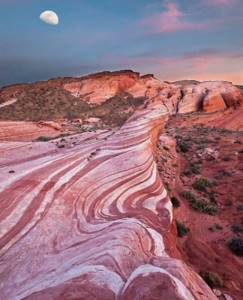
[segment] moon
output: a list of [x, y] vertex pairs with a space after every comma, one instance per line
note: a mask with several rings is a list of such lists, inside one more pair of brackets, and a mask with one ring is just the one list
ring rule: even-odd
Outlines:
[[43, 12], [40, 15], [40, 20], [48, 24], [53, 25], [58, 25], [59, 23], [59, 19], [58, 15], [53, 11], [51, 10], [47, 10]]

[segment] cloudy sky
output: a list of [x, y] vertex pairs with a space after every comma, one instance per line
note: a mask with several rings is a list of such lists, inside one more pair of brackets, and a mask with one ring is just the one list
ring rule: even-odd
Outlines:
[[[0, 0], [0, 85], [13, 83], [34, 81], [59, 76], [75, 76], [105, 70], [132, 69], [145, 73], [154, 73], [163, 80], [195, 79], [200, 80], [212, 80], [221, 79], [243, 84], [243, 40], [242, 36], [243, 20], [243, 0], [61, 0]], [[57, 26], [52, 26], [39, 21], [40, 12], [51, 9], [58, 13], [61, 23]]]

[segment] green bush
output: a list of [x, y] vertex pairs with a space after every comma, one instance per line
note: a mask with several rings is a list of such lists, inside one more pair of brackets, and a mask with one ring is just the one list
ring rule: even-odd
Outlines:
[[218, 211], [218, 208], [216, 203], [210, 203], [203, 199], [197, 199], [195, 195], [190, 191], [184, 191], [182, 194], [183, 197], [188, 200], [191, 208], [196, 211], [211, 215], [216, 215]]
[[228, 242], [228, 246], [231, 251], [236, 255], [239, 256], [243, 256], [243, 239], [239, 238], [233, 238]]
[[188, 232], [191, 230], [182, 223], [177, 220], [176, 222], [177, 232], [178, 237], [182, 238], [183, 237], [188, 234]]
[[210, 192], [209, 198], [212, 203], [217, 204], [217, 198], [216, 193], [212, 192], [211, 194]]
[[191, 163], [188, 169], [183, 173], [185, 176], [189, 176], [199, 174], [201, 173], [201, 167], [199, 163], [195, 162], [193, 163]]
[[200, 165], [196, 163], [192, 163], [190, 167], [191, 172], [194, 174], [200, 174], [201, 170]]
[[214, 272], [204, 271], [205, 272], [200, 272], [200, 275], [208, 285], [212, 288], [222, 288], [224, 285], [224, 283], [222, 279], [218, 274]]
[[196, 200], [196, 198], [194, 194], [190, 191], [183, 191], [182, 194], [182, 196], [186, 199], [190, 201], [192, 201]]
[[218, 209], [216, 205], [212, 203], [208, 203], [207, 201], [203, 200], [198, 200], [190, 202], [190, 207], [196, 211], [211, 215], [216, 215], [218, 211]]
[[54, 138], [45, 136], [41, 136], [37, 138], [36, 141], [41, 142], [46, 142], [51, 140]]
[[195, 180], [193, 184], [193, 188], [194, 188], [200, 191], [205, 191], [203, 192], [207, 191], [208, 186], [209, 187], [212, 187], [216, 184], [212, 182], [205, 178], [201, 177], [201, 178]]
[[178, 145], [177, 149], [180, 153], [181, 152], [185, 153], [189, 151], [190, 147], [191, 146], [187, 143], [183, 141], [179, 140], [177, 143], [177, 147]]
[[180, 207], [180, 203], [178, 199], [177, 198], [173, 196], [172, 198], [171, 196], [171, 201], [174, 208], [176, 208]]

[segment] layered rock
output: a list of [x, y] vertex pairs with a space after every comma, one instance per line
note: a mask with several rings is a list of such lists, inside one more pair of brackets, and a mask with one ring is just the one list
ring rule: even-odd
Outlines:
[[[116, 96], [125, 93], [135, 98], [144, 97], [151, 103], [153, 102], [162, 103], [167, 106], [169, 113], [189, 113], [197, 111], [213, 112], [226, 109], [231, 107], [235, 109], [242, 105], [243, 101], [242, 90], [228, 82], [215, 81], [215, 82], [189, 83], [187, 84], [162, 82], [151, 75], [142, 76], [138, 73], [130, 71], [121, 71], [117, 72], [105, 72], [78, 78], [67, 78], [53, 79], [46, 82], [42, 82], [30, 84], [16, 85], [0, 89], [0, 118], [4, 118], [4, 110], [10, 120], [18, 120], [19, 115], [14, 116], [15, 105], [21, 99], [23, 107], [29, 101], [35, 100], [40, 97], [43, 102], [43, 92], [46, 97], [55, 97], [48, 100], [54, 99], [56, 106], [51, 108], [58, 110], [60, 106], [64, 104], [64, 100], [68, 100], [73, 105], [69, 105], [70, 113], [80, 113], [89, 110], [87, 103], [93, 107], [99, 105]], [[77, 112], [74, 108], [79, 105], [81, 106]], [[55, 101], [60, 97], [61, 103]], [[26, 109], [31, 109], [31, 104]], [[65, 111], [60, 113], [63, 115]], [[19, 106], [18, 109], [23, 109]], [[40, 111], [43, 108], [39, 107]], [[56, 114], [60, 117], [63, 116]]]
[[62, 132], [61, 127], [60, 125], [54, 122], [49, 123], [43, 122], [39, 123], [27, 122], [16, 122], [9, 121], [5, 122], [0, 122], [0, 141], [29, 141], [34, 140], [41, 136], [46, 136], [53, 137], [57, 136]]
[[222, 110], [225, 110], [227, 107], [223, 97], [222, 96], [222, 95], [216, 92], [209, 92], [205, 98], [204, 99], [203, 104], [203, 108], [204, 112], [208, 113], [215, 112]]
[[[221, 96], [227, 106], [236, 107], [242, 100], [241, 93], [228, 83], [202, 83], [189, 87], [161, 82], [151, 76], [141, 76], [137, 73], [127, 72], [118, 74], [108, 74], [72, 80], [55, 81], [51, 84], [61, 85], [75, 97], [98, 105], [119, 92], [125, 92], [137, 97], [146, 97], [145, 103], [125, 123], [121, 128], [79, 134], [75, 143], [68, 141], [66, 148], [56, 149], [54, 144], [3, 142], [1, 146], [0, 164], [1, 168], [0, 184], [0, 293], [2, 298], [7, 300], [20, 299], [131, 299], [191, 300], [213, 300], [217, 299], [211, 290], [195, 272], [179, 259], [170, 257], [170, 251], [176, 247], [170, 243], [170, 230], [173, 218], [171, 202], [158, 172], [155, 157], [158, 138], [171, 114], [200, 111], [204, 106], [213, 111], [223, 108], [224, 103], [206, 96], [213, 92]], [[228, 95], [235, 92], [229, 100]]]
[[[172, 220], [172, 213], [170, 200], [158, 174], [153, 155], [156, 138], [165, 121], [167, 109], [163, 106], [138, 112], [116, 133], [101, 132], [85, 140], [75, 147], [56, 154], [48, 153], [29, 159], [24, 154], [12, 163], [1, 157], [1, 192], [0, 196], [1, 214], [0, 238], [1, 254], [1, 294], [4, 299], [121, 299], [140, 299], [141, 295], [147, 299], [208, 299], [215, 299], [214, 295], [202, 280], [190, 269], [178, 260], [168, 257], [164, 242]], [[16, 174], [8, 174], [10, 164]]]

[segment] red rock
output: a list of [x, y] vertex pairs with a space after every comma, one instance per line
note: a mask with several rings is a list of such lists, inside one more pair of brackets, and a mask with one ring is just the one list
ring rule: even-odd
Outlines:
[[213, 112], [222, 111], [220, 110], [225, 110], [227, 107], [223, 98], [221, 95], [213, 92], [209, 92], [205, 98], [204, 97], [203, 104], [203, 110], [208, 113]]
[[44, 136], [53, 137], [57, 136], [62, 132], [57, 129], [61, 127], [57, 126], [53, 126], [45, 125], [44, 126], [37, 123], [29, 122], [17, 122], [9, 121], [5, 122], [1, 121], [0, 124], [0, 141], [29, 141], [34, 140], [41, 136]]
[[[222, 98], [230, 109], [223, 113], [219, 112], [219, 118], [223, 123], [224, 113], [231, 113], [230, 118], [241, 110], [241, 92], [230, 83], [215, 82], [199, 83], [192, 86], [164, 83], [151, 76], [141, 76], [137, 73], [127, 72], [106, 73], [75, 79], [59, 79], [38, 83], [31, 86], [60, 86], [79, 98], [91, 103], [99, 104], [122, 92], [130, 93], [134, 97], [147, 97], [146, 104], [142, 106], [119, 128], [75, 135], [75, 144], [67, 136], [64, 148], [57, 148], [55, 143], [19, 142], [10, 142], [13, 138], [22, 140], [28, 135], [33, 138], [43, 130], [56, 133], [60, 128], [55, 125], [38, 127], [35, 123], [15, 123], [13, 127], [22, 127], [5, 130], [1, 136], [8, 140], [0, 143], [0, 253], [1, 257], [0, 274], [0, 293], [2, 298], [7, 300], [18, 299], [99, 299], [107, 300], [111, 299], [216, 300], [217, 298], [202, 279], [180, 259], [173, 258], [171, 253], [178, 253], [173, 237], [173, 218], [172, 205], [157, 168], [156, 157], [159, 136], [163, 131], [170, 115], [201, 111], [203, 104], [206, 111], [222, 111]], [[13, 91], [17, 93], [30, 86], [24, 85], [2, 89], [1, 96], [8, 98]], [[172, 149], [168, 157], [172, 162], [175, 156], [175, 143], [163, 135], [160, 140], [160, 146], [168, 142]], [[202, 249], [204, 256], [210, 255], [206, 246]], [[8, 170], [15, 170], [11, 175]]]
[[59, 123], [52, 121], [42, 121], [37, 123], [39, 124], [37, 125], [50, 127], [52, 128], [59, 131], [63, 128], [62, 127]]

